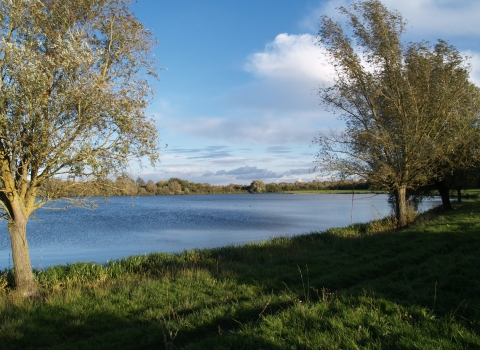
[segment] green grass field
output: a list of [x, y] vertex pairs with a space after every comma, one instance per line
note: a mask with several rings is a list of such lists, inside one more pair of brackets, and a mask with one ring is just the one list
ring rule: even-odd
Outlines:
[[275, 238], [262, 243], [185, 252], [181, 254], [156, 254], [132, 257], [104, 265], [85, 263], [54, 267], [36, 273], [43, 292], [41, 300], [22, 300], [8, 288], [11, 272], [4, 272], [0, 280], [0, 349], [330, 349], [480, 349], [480, 201], [465, 201], [450, 212], [433, 211], [422, 215], [408, 229], [384, 231], [392, 225], [390, 219], [288, 238]]

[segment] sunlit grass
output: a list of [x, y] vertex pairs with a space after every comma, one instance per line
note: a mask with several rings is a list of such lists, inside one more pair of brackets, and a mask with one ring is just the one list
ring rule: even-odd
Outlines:
[[353, 194], [351, 193], [358, 194], [367, 194], [372, 193], [379, 194], [383, 194], [387, 193], [387, 192], [375, 190], [357, 189], [321, 189], [317, 190], [299, 190], [285, 191], [281, 193], [292, 194]]
[[35, 272], [42, 291], [42, 300], [22, 300], [10, 288], [12, 273], [8, 270], [0, 274], [0, 349], [42, 348], [55, 349], [136, 349], [168, 348], [208, 349], [223, 348], [267, 349], [410, 348], [452, 349], [480, 347], [480, 202], [464, 202], [451, 212], [431, 211], [419, 217], [409, 228], [398, 231], [392, 229], [394, 222], [390, 219], [287, 238], [279, 237], [267, 241], [238, 246], [186, 251], [180, 254], [154, 254], [131, 257], [106, 264], [82, 263], [53, 267]]

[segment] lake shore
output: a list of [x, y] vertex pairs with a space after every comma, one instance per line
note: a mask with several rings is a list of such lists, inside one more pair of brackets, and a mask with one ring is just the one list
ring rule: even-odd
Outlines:
[[44, 348], [53, 349], [81, 348], [110, 349], [169, 348], [184, 349], [239, 348], [412, 348], [474, 348], [480, 346], [480, 234], [480, 201], [464, 201], [451, 212], [431, 211], [420, 215], [409, 228], [391, 231], [392, 223], [389, 219], [287, 238], [281, 237], [257, 243], [209, 249], [191, 250], [176, 254], [154, 254], [131, 257], [106, 264], [82, 263], [52, 267], [36, 273], [42, 292], [42, 300], [20, 300], [9, 288], [11, 273], [3, 273], [0, 286], [0, 349]]
[[[89, 261], [103, 263], [128, 256], [161, 252], [173, 253], [191, 249], [213, 248], [228, 245], [262, 241], [274, 236], [291, 236], [314, 231], [323, 231], [332, 227], [341, 227], [357, 222], [365, 222], [388, 215], [391, 209], [387, 201], [388, 195], [356, 194], [310, 194], [306, 195], [272, 194], [251, 195], [219, 194], [215, 195], [176, 196], [146, 196], [131, 198], [122, 197], [96, 198], [98, 206], [95, 210], [72, 208], [66, 211], [38, 210], [27, 227], [32, 267], [40, 270], [53, 265]], [[9, 235], [0, 235], [0, 270], [12, 266]], [[420, 210], [426, 210], [439, 203], [438, 199], [423, 202]], [[0, 229], [7, 233], [6, 221], [0, 222]]]
[[346, 190], [345, 189], [331, 190], [328, 189], [324, 190], [309, 190], [287, 191], [279, 192], [277, 193], [294, 194], [354, 194], [352, 195], [359, 194], [387, 194], [389, 193], [385, 191], [369, 190], [354, 190], [350, 189]]

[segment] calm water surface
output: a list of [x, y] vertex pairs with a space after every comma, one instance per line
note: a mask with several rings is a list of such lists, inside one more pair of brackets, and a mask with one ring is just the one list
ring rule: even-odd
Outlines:
[[[390, 210], [387, 204], [387, 195], [355, 194], [352, 211], [352, 196], [347, 194], [325, 195], [301, 195], [273, 194], [247, 195], [213, 195], [122, 197], [111, 197], [106, 204], [103, 199], [98, 199], [99, 207], [93, 211], [75, 208], [64, 211], [38, 210], [35, 217], [29, 221], [27, 232], [33, 268], [43, 268], [53, 265], [81, 261], [103, 262], [136, 254], [155, 252], [180, 252], [186, 249], [213, 247], [264, 240], [276, 236], [287, 236], [345, 226], [353, 222], [364, 222], [387, 215]], [[5, 222], [0, 222], [0, 270], [12, 266], [10, 242]], [[439, 204], [438, 199], [422, 203], [422, 210], [428, 209]]]

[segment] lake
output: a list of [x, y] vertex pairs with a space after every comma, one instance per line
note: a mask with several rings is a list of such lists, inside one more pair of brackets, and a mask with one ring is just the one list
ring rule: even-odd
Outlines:
[[[103, 262], [128, 256], [156, 252], [180, 252], [187, 249], [214, 247], [265, 240], [274, 236], [287, 236], [324, 230], [331, 227], [342, 227], [354, 222], [365, 222], [388, 215], [390, 211], [387, 201], [387, 195], [356, 194], [352, 205], [352, 194], [309, 194], [302, 195], [280, 194], [240, 194], [230, 195], [155, 196], [133, 197], [110, 197], [106, 204], [104, 199], [97, 197], [98, 209], [92, 210], [73, 208], [64, 211], [38, 210], [27, 226], [27, 235], [33, 267], [39, 269], [54, 265], [83, 261]], [[0, 270], [12, 267], [11, 248], [6, 222], [0, 223]], [[421, 210], [425, 210], [440, 204], [439, 199], [422, 202]]]

